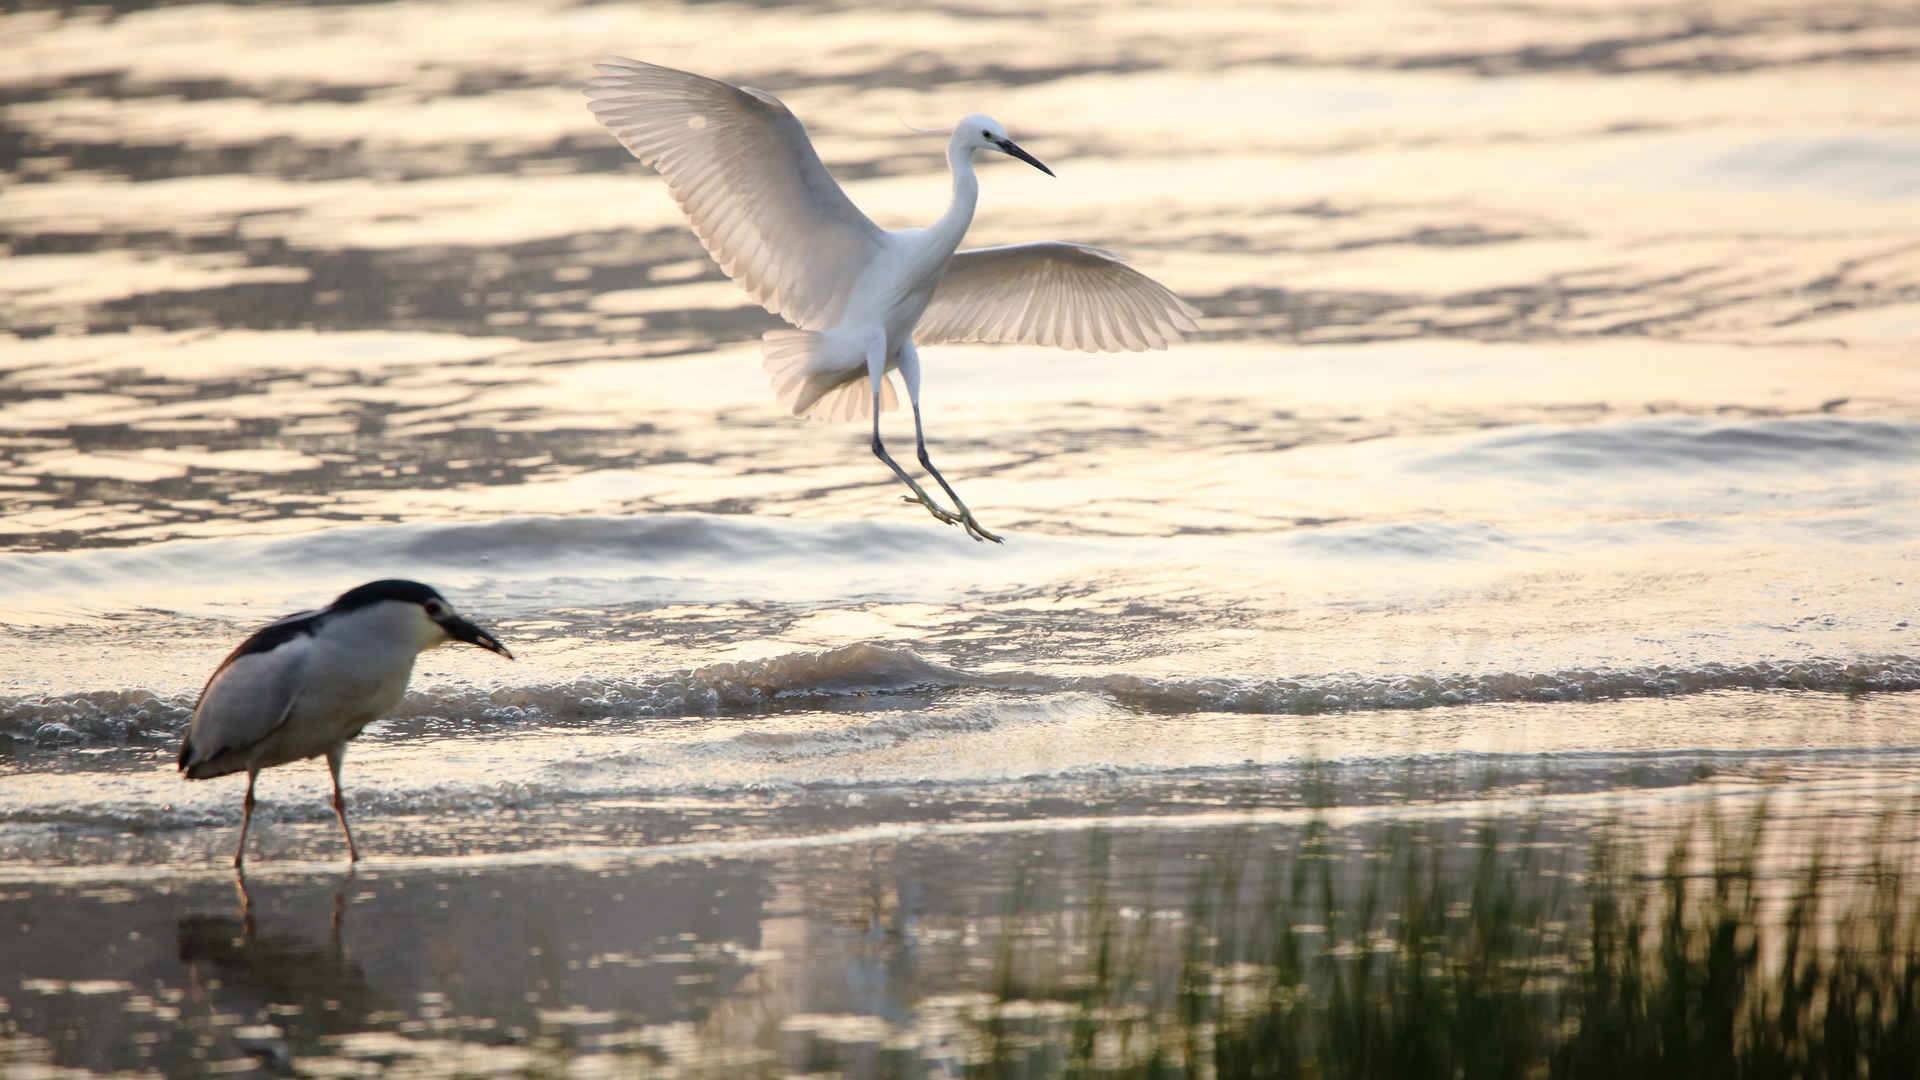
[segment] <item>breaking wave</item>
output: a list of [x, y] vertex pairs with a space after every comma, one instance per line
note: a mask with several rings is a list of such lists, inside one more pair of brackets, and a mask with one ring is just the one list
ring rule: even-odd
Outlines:
[[[856, 699], [873, 697], [894, 710], [953, 694], [997, 692], [1001, 699], [892, 736], [934, 731], [957, 723], [969, 730], [992, 729], [1003, 712], [1030, 709], [1033, 696], [1093, 694], [1129, 709], [1161, 714], [1210, 712], [1273, 715], [1527, 702], [1565, 702], [1695, 694], [1723, 690], [1790, 690], [1843, 693], [1920, 690], [1920, 657], [1892, 656], [1564, 670], [1379, 676], [1337, 673], [1283, 677], [1150, 678], [1122, 673], [1074, 677], [1021, 672], [975, 673], [927, 660], [909, 650], [864, 643], [818, 652], [797, 652], [760, 660], [722, 663], [641, 679], [592, 679], [490, 690], [461, 685], [416, 689], [386, 721], [410, 731], [453, 733], [864, 708]], [[149, 744], [178, 738], [191, 715], [192, 699], [134, 691], [100, 691], [74, 694], [0, 698], [0, 750]], [[854, 712], [846, 717], [849, 727], [881, 722]], [[1017, 708], [1006, 697], [1029, 701]]]

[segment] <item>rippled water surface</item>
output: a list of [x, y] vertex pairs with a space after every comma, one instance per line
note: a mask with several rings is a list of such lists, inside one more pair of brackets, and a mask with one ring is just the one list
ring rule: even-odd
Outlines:
[[[832, 5], [358, 4], [48, 6], [0, 15], [0, 237], [0, 923], [0, 1063], [106, 1071], [220, 1066], [518, 1072], [603, 1054], [628, 1065], [881, 1068], [885, 1045], [934, 1072], [969, 1060], [955, 1034], [1021, 860], [1076, 865], [1095, 826], [1172, 886], [1228, 833], [1284, 847], [1316, 806], [1361, 843], [1378, 820], [1542, 814], [1565, 844], [1596, 820], [1662, 821], [1772, 791], [1793, 851], [1911, 796], [1920, 762], [1920, 363], [1920, 95], [1920, 16], [1905, 4], [1471, 5], [1395, 0], [1359, 5], [933, 5], [880, 13]], [[591, 120], [579, 86], [614, 51], [766, 87], [793, 107], [852, 198], [887, 227], [926, 223], [948, 197], [940, 139], [904, 131], [986, 110], [1059, 176], [985, 160], [973, 244], [1064, 238], [1116, 249], [1202, 310], [1201, 331], [1166, 353], [1097, 355], [1005, 346], [928, 346], [923, 395], [931, 453], [1004, 547], [976, 544], [906, 504], [856, 428], [804, 424], [776, 408], [759, 366], [758, 335], [778, 325], [709, 263], [663, 188]], [[181, 783], [172, 760], [200, 683], [251, 627], [383, 575], [427, 580], [512, 646], [519, 662], [458, 648], [423, 655], [407, 702], [353, 745], [345, 780], [366, 864], [349, 879], [318, 762], [263, 774], [244, 927], [228, 874], [241, 782]]]

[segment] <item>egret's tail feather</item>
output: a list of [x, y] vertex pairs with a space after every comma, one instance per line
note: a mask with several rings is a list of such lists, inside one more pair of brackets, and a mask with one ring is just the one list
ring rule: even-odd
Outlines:
[[[868, 418], [872, 412], [872, 396], [865, 369], [822, 365], [819, 355], [826, 342], [823, 334], [808, 331], [775, 330], [763, 334], [763, 368], [769, 375], [777, 400], [794, 415], [829, 422]], [[881, 383], [881, 411], [886, 412], [898, 408], [898, 400], [889, 375]]]
[[[868, 419], [872, 414], [873, 397], [868, 379], [864, 373], [858, 372], [818, 396], [811, 409], [804, 411], [796, 410], [796, 415], [824, 422], [837, 422]], [[898, 401], [890, 375], [884, 375], [880, 387], [880, 408], [883, 413], [898, 409]]]

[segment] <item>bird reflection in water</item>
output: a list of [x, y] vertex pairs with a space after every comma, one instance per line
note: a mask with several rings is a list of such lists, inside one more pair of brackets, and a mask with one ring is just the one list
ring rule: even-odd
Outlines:
[[[176, 923], [177, 956], [184, 970], [188, 1000], [205, 1005], [207, 1028], [268, 1069], [283, 1073], [294, 1072], [295, 1045], [310, 1045], [320, 1036], [361, 1029], [363, 1017], [377, 1008], [376, 996], [359, 965], [349, 958], [342, 938], [348, 890], [356, 883], [353, 872], [343, 875], [333, 893], [328, 931], [319, 939], [295, 930], [259, 931], [261, 907], [243, 872], [235, 872], [236, 910], [234, 914], [190, 913]], [[232, 1024], [220, 1020], [239, 1016], [251, 1022]], [[283, 1025], [291, 1019], [298, 1034]]]

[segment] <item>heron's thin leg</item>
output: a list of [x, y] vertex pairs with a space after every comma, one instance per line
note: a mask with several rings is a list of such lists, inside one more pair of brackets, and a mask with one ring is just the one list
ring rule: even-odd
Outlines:
[[350, 864], [358, 861], [357, 851], [345, 812], [345, 803], [340, 784], [340, 772], [344, 757], [345, 745], [341, 743], [330, 748], [326, 755], [332, 777], [333, 791], [331, 804], [341, 825], [348, 844]]
[[887, 453], [880, 437], [881, 389], [885, 375], [885, 343], [883, 337], [876, 337], [875, 343], [869, 347], [868, 363], [873, 409], [871, 448], [874, 454], [891, 469], [900, 480], [910, 488], [916, 498], [903, 500], [910, 502], [917, 501], [939, 520], [948, 524], [960, 524], [962, 520], [933, 501], [919, 485]]
[[252, 815], [256, 802], [254, 790], [258, 769], [248, 769], [248, 785], [243, 802], [243, 822], [233, 862], [237, 872], [243, 867], [244, 849]]
[[910, 343], [902, 347], [899, 366], [909, 397], [914, 419], [918, 460], [952, 500], [959, 514], [961, 523], [971, 537], [977, 540], [990, 540], [996, 543], [1004, 543], [1001, 537], [990, 532], [980, 525], [953, 488], [931, 461], [926, 448], [918, 398], [919, 386], [919, 368], [916, 349]]

